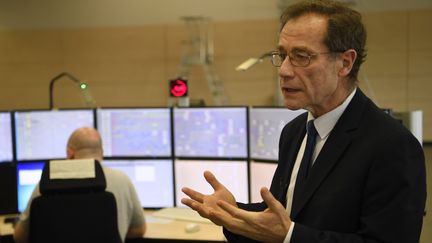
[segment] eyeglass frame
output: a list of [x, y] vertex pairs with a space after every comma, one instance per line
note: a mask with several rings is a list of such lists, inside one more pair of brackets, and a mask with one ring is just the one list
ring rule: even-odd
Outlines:
[[[281, 67], [287, 56], [291, 64], [295, 67], [306, 67], [310, 65], [312, 57], [324, 54], [344, 53], [343, 52], [345, 51], [334, 51], [326, 52], [310, 53], [304, 50], [293, 50], [288, 53], [284, 54], [277, 50], [268, 53], [268, 56], [273, 66], [277, 67]], [[298, 65], [298, 63], [293, 63], [293, 59], [292, 56], [293, 52], [303, 52], [308, 55], [306, 55], [302, 57], [307, 58], [307, 61], [305, 65]], [[278, 57], [279, 59], [280, 64], [275, 64], [275, 57]], [[286, 56], [282, 58], [282, 55]]]

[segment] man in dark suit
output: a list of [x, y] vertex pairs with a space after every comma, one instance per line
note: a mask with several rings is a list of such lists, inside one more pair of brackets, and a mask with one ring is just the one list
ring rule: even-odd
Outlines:
[[272, 63], [279, 68], [280, 84], [286, 106], [291, 109], [303, 108], [309, 111], [285, 126], [281, 134], [279, 148], [279, 162], [270, 189], [261, 188], [264, 203], [250, 204], [236, 203], [234, 196], [208, 171], [203, 175], [216, 192], [206, 196], [187, 187], [182, 190], [191, 198], [183, 198], [182, 202], [219, 225], [224, 226], [224, 232], [229, 242], [289, 242], [293, 243], [316, 242], [389, 242], [418, 243], [421, 230], [426, 197], [425, 167], [422, 147], [410, 132], [398, 122], [380, 110], [357, 86], [357, 74], [365, 56], [366, 32], [359, 13], [331, 0], [301, 2], [288, 7], [282, 15], [278, 48], [271, 56]]

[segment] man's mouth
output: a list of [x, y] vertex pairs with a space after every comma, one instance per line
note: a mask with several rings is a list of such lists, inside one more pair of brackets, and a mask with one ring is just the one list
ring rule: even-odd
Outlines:
[[285, 92], [290, 93], [301, 91], [300, 90], [300, 89], [291, 88], [283, 87], [282, 90], [285, 94]]

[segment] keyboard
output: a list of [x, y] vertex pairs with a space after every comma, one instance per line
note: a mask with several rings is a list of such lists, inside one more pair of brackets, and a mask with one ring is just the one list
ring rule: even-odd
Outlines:
[[5, 223], [10, 223], [14, 226], [16, 225], [19, 220], [19, 216], [18, 215], [16, 216], [9, 216], [4, 218], [4, 223], [7, 224]]
[[155, 217], [167, 218], [169, 219], [182, 220], [196, 222], [214, 224], [209, 220], [207, 219], [202, 217], [195, 211], [189, 208], [180, 208], [177, 207], [173, 208], [164, 208], [154, 212], [152, 215]]

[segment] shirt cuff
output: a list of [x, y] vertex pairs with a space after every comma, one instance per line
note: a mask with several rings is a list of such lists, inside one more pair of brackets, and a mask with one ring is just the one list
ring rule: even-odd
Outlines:
[[291, 224], [287, 234], [283, 242], [284, 243], [290, 243], [290, 242], [292, 235], [295, 224], [295, 222], [291, 222]]

